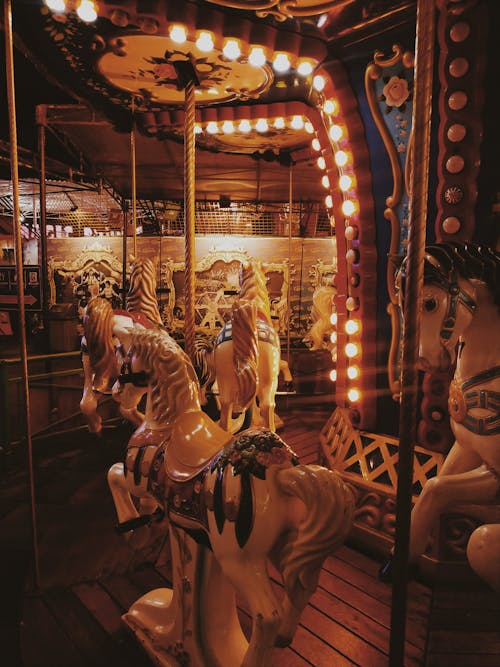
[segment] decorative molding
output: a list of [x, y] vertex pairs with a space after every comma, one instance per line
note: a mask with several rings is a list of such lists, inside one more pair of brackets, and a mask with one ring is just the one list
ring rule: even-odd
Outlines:
[[398, 267], [398, 258], [404, 255], [407, 242], [409, 193], [409, 172], [411, 165], [411, 153], [413, 141], [412, 124], [412, 101], [414, 55], [397, 44], [392, 47], [393, 54], [387, 57], [380, 51], [375, 52], [373, 61], [367, 66], [365, 74], [365, 87], [371, 113], [382, 138], [390, 160], [393, 179], [393, 191], [386, 199], [386, 208], [383, 216], [389, 221], [391, 228], [391, 235], [387, 273], [387, 286], [389, 297], [387, 311], [390, 317], [392, 333], [388, 362], [388, 380], [390, 389], [395, 397], [399, 394], [399, 346], [401, 327], [401, 316], [395, 289], [395, 274]]
[[308, 17], [330, 12], [333, 9], [339, 10], [346, 5], [352, 4], [353, 0], [268, 0], [263, 2], [258, 0], [208, 0], [212, 3], [220, 6], [249, 11], [255, 11], [257, 17], [261, 18], [265, 18], [270, 15], [278, 21], [282, 22], [288, 19], [296, 17]]

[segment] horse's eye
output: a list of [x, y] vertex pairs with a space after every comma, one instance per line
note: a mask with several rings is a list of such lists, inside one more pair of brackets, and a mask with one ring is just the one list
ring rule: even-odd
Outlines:
[[423, 306], [425, 311], [430, 313], [431, 312], [435, 311], [437, 307], [437, 301], [436, 299], [431, 297], [431, 298], [424, 299]]

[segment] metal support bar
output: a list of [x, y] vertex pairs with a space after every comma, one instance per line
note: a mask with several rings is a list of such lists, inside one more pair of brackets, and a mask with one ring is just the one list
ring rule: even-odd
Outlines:
[[411, 171], [409, 239], [407, 256], [408, 266], [408, 276], [404, 301], [404, 323], [399, 432], [399, 455], [393, 584], [392, 593], [389, 667], [402, 667], [404, 663], [405, 633], [406, 625], [409, 546], [412, 500], [414, 443], [416, 438], [416, 423], [418, 380], [418, 349], [420, 332], [428, 191], [428, 186], [434, 42], [435, 4], [434, 0], [418, 0], [415, 59], [415, 92], [413, 112], [413, 141], [418, 150], [413, 151], [413, 167]]
[[18, 294], [20, 339], [21, 355], [23, 374], [23, 389], [25, 406], [26, 434], [31, 512], [32, 536], [35, 578], [35, 588], [39, 587], [40, 579], [35, 496], [31, 426], [30, 396], [29, 392], [25, 309], [23, 263], [23, 255], [19, 200], [19, 179], [17, 155], [17, 135], [13, 45], [12, 12], [11, 0], [4, 0], [4, 20], [7, 88], [10, 145], [11, 175], [13, 191], [14, 219], [13, 218]]

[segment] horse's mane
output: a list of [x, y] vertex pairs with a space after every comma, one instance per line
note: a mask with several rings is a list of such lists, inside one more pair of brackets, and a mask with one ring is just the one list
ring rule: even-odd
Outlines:
[[424, 282], [434, 282], [441, 277], [446, 280], [450, 279], [454, 271], [465, 280], [477, 280], [483, 282], [492, 293], [494, 301], [500, 313], [500, 254], [485, 246], [471, 243], [440, 243], [427, 246], [425, 251]]
[[159, 310], [156, 295], [156, 267], [153, 260], [147, 259], [134, 259], [131, 269], [130, 284], [127, 295], [126, 304], [127, 310], [132, 313], [140, 312], [147, 316], [150, 321], [160, 324], [163, 324]]
[[270, 301], [267, 289], [265, 276], [260, 262], [254, 260], [249, 263], [248, 267], [242, 267], [242, 279], [240, 292], [238, 297], [240, 301], [251, 301], [255, 302], [259, 310], [271, 321]]
[[144, 369], [149, 376], [149, 381], [152, 386], [151, 396], [153, 417], [158, 423], [166, 422], [183, 412], [190, 410], [200, 410], [200, 386], [190, 359], [174, 340], [164, 332], [153, 330], [145, 330], [138, 332], [133, 332], [131, 336], [130, 357], [137, 356]]
[[94, 372], [94, 388], [99, 391], [104, 391], [108, 389], [109, 381], [114, 376], [115, 360], [112, 327], [113, 310], [109, 301], [96, 295], [88, 302], [83, 320], [85, 337], [91, 366]]

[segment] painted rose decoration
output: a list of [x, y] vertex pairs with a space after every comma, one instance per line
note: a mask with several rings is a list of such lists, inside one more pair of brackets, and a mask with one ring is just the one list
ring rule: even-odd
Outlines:
[[384, 78], [385, 85], [382, 92], [381, 99], [387, 103], [386, 112], [389, 113], [394, 107], [401, 111], [405, 111], [405, 103], [410, 98], [411, 92], [407, 80], [402, 76], [393, 75], [389, 78]]

